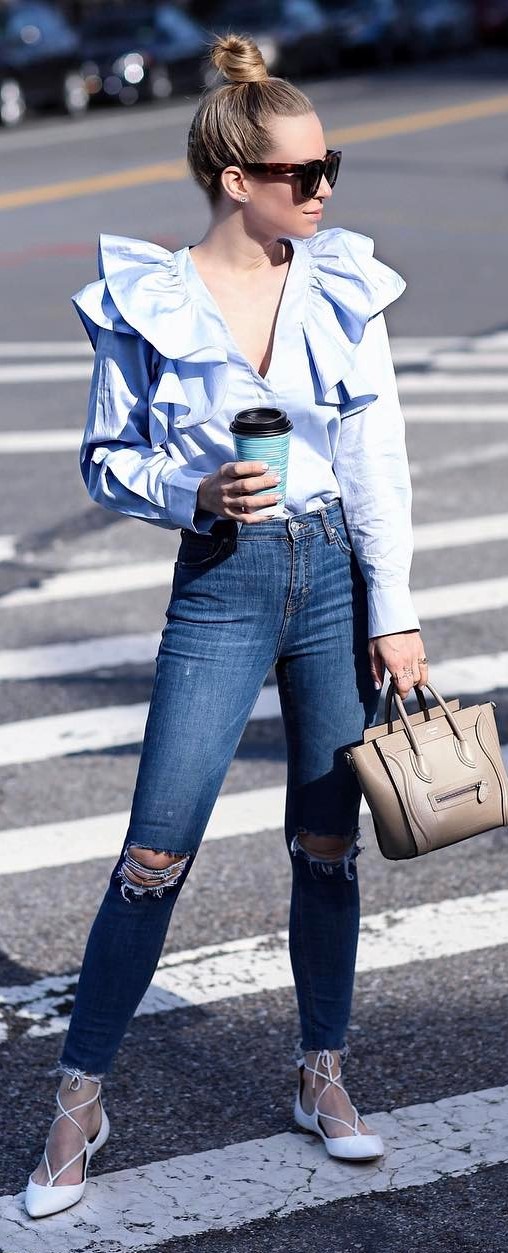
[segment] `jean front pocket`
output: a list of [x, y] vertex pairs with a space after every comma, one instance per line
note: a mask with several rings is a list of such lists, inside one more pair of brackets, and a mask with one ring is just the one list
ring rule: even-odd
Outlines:
[[207, 567], [222, 554], [226, 546], [230, 541], [228, 536], [214, 535], [210, 533], [196, 533], [184, 530], [182, 534], [182, 538], [175, 564], [175, 568], [193, 570], [197, 570]]
[[352, 547], [346, 526], [343, 520], [339, 519], [333, 522], [332, 526], [333, 532], [333, 542], [348, 556], [352, 554]]

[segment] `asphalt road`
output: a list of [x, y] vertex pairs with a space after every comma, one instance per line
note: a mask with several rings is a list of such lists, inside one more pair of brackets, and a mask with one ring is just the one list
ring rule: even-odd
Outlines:
[[[272, 708], [249, 722], [221, 793], [236, 815], [230, 831], [221, 810], [216, 840], [206, 840], [178, 906], [163, 956], [252, 940], [252, 986], [243, 995], [229, 961], [225, 992], [199, 1004], [135, 1017], [106, 1090], [113, 1132], [95, 1167], [94, 1210], [21, 1228], [17, 1202], [0, 1201], [1, 1253], [42, 1249], [112, 1253], [149, 1248], [180, 1253], [301, 1253], [328, 1248], [364, 1253], [507, 1253], [506, 1139], [484, 1113], [481, 1127], [468, 1094], [506, 1088], [506, 936], [487, 922], [506, 880], [506, 829], [484, 835], [413, 865], [382, 861], [366, 814], [360, 870], [364, 918], [382, 915], [385, 932], [395, 911], [405, 910], [416, 947], [400, 965], [392, 958], [358, 971], [347, 1085], [364, 1112], [414, 1109], [414, 1126], [448, 1117], [446, 1103], [464, 1096], [464, 1129], [454, 1105], [444, 1157], [433, 1166], [427, 1141], [404, 1134], [406, 1158], [384, 1183], [373, 1168], [360, 1194], [341, 1166], [318, 1186], [290, 1174], [283, 1205], [263, 1200], [257, 1216], [249, 1174], [224, 1193], [221, 1219], [196, 1222], [207, 1170], [225, 1173], [228, 1147], [255, 1140], [268, 1162], [272, 1137], [292, 1133], [293, 1052], [297, 1031], [294, 992], [257, 976], [255, 936], [272, 937], [287, 925], [289, 866], [277, 814], [272, 820], [268, 790], [285, 787], [286, 753], [281, 723]], [[99, 231], [149, 238], [173, 248], [200, 238], [208, 216], [200, 194], [179, 172], [193, 102], [146, 111], [96, 113], [75, 124], [52, 119], [0, 136], [0, 463], [1, 640], [0, 817], [6, 861], [1, 896], [0, 984], [9, 1008], [3, 1045], [1, 1194], [17, 1195], [39, 1156], [51, 1109], [54, 1066], [87, 934], [115, 856], [109, 821], [129, 809], [139, 753], [139, 732], [128, 727], [134, 705], [140, 722], [154, 674], [150, 641], [162, 628], [179, 534], [108, 514], [90, 504], [78, 475], [77, 444], [84, 420], [90, 359], [69, 296], [93, 277]], [[306, 84], [329, 134], [345, 133], [343, 169], [324, 226], [339, 224], [375, 237], [377, 255], [405, 275], [408, 291], [388, 312], [413, 472], [415, 551], [411, 586], [421, 601], [422, 634], [444, 694], [467, 703], [495, 699], [501, 741], [508, 743], [507, 583], [508, 517], [506, 492], [508, 321], [506, 300], [507, 56], [481, 54], [442, 65]], [[161, 1188], [159, 1209], [140, 1213], [150, 1165], [183, 1156], [192, 1179], [179, 1226]], [[460, 920], [431, 945], [424, 907]], [[114, 656], [125, 636], [143, 636], [145, 651], [133, 661]], [[290, 1134], [309, 1156], [310, 1172], [323, 1166], [324, 1147]], [[103, 856], [86, 820], [106, 816]], [[106, 1173], [114, 1191], [101, 1211], [101, 1176]], [[44, 976], [62, 976], [61, 988], [38, 986]], [[84, 664], [84, 641], [95, 641], [96, 656]], [[160, 563], [152, 579], [139, 579], [149, 563]], [[485, 931], [477, 932], [476, 909], [485, 911]], [[92, 729], [78, 739], [88, 710]], [[257, 813], [248, 826], [247, 799]]]

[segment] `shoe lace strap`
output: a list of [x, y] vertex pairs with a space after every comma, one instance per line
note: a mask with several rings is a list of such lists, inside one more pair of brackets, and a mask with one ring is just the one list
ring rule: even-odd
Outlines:
[[[304, 1058], [304, 1068], [313, 1075], [312, 1088], [315, 1092], [317, 1077], [324, 1078], [326, 1082], [315, 1102], [315, 1110], [317, 1114], [342, 1124], [352, 1131], [354, 1135], [358, 1134], [359, 1113], [350, 1100], [349, 1096], [341, 1082], [341, 1069], [339, 1065], [338, 1075], [333, 1075], [334, 1054], [329, 1050], [322, 1050], [317, 1054], [314, 1066], [309, 1066]], [[353, 1125], [344, 1119], [320, 1109], [318, 1105], [330, 1087], [338, 1088], [350, 1102], [354, 1116]], [[319, 1067], [324, 1067], [325, 1073]]]
[[[64, 1117], [73, 1123], [83, 1136], [84, 1143], [82, 1148], [69, 1160], [53, 1174], [50, 1164], [47, 1152], [47, 1141], [44, 1150], [44, 1158], [48, 1175], [48, 1186], [52, 1186], [58, 1178], [65, 1170], [82, 1156], [86, 1150], [87, 1138], [83, 1129], [78, 1121], [73, 1117], [73, 1113], [95, 1102], [100, 1095], [101, 1084], [98, 1081], [98, 1088], [96, 1093], [88, 1099], [68, 1109], [63, 1106], [59, 1091], [56, 1095], [56, 1102], [61, 1112], [54, 1118], [52, 1126], [53, 1126]], [[69, 1085], [69, 1090], [74, 1087], [74, 1078]]]

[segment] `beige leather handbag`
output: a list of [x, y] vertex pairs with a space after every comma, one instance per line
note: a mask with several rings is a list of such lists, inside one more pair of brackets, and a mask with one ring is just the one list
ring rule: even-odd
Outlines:
[[[376, 836], [381, 853], [388, 859], [412, 858], [508, 823], [508, 777], [502, 758], [493, 702], [461, 708], [458, 698], [446, 702], [429, 682], [425, 685], [439, 704], [429, 709], [421, 687], [414, 687], [421, 710], [409, 715], [391, 680], [388, 688], [385, 705], [385, 723], [365, 730], [362, 744], [351, 748], [344, 756], [355, 771], [372, 814]], [[393, 696], [400, 718], [390, 722]]]

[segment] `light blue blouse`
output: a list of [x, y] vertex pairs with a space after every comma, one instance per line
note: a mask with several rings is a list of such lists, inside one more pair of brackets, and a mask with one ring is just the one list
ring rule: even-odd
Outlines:
[[217, 516], [197, 508], [197, 491], [202, 478], [236, 457], [229, 425], [236, 411], [256, 404], [285, 408], [293, 422], [285, 514], [289, 516], [318, 508], [340, 494], [352, 545], [368, 587], [369, 637], [420, 627], [408, 589], [413, 546], [411, 527], [411, 489], [404, 431], [383, 309], [403, 292], [406, 283], [397, 273], [374, 258], [372, 239], [334, 227], [305, 240], [290, 238], [293, 254], [279, 308], [269, 371], [263, 378], [241, 353], [212, 296], [196, 269], [188, 246], [174, 253], [148, 242], [103, 234], [99, 246], [99, 280], [86, 286], [72, 298], [96, 351], [87, 421], [80, 456], [81, 470], [90, 496], [101, 505], [166, 527], [208, 532]]

